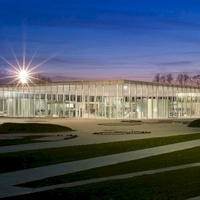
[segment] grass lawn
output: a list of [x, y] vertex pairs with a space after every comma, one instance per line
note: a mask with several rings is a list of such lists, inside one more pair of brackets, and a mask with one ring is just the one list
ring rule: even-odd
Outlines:
[[188, 124], [188, 127], [200, 127], [200, 119], [195, 119], [197, 120], [194, 120]]
[[[23, 136], [22, 138], [16, 139], [4, 139], [0, 140], [0, 147], [2, 146], [17, 145], [24, 144], [35, 143], [42, 142], [38, 140], [34, 140], [37, 139], [44, 137], [44, 135], [32, 135], [30, 136]], [[42, 141], [45, 142], [49, 142], [47, 141]]]
[[[19, 196], [9, 197], [0, 199], [29, 199], [29, 200], [38, 198], [51, 199], [64, 199], [73, 200], [77, 199], [98, 200], [112, 200], [153, 199], [186, 199], [200, 195], [199, 185], [200, 187], [200, 167], [192, 167], [190, 168], [147, 175], [126, 179], [112, 181], [108, 181], [75, 187], [55, 189], [43, 192], [35, 193]], [[143, 149], [199, 139], [200, 139], [200, 134], [189, 134], [166, 137], [144, 139], [97, 144], [46, 149], [33, 150], [0, 154], [1, 165], [0, 166], [0, 173], [48, 165], [72, 161], [113, 154]], [[93, 169], [65, 175], [54, 177], [19, 185], [25, 187], [40, 187], [44, 186], [102, 177], [129, 173], [147, 170], [167, 167], [191, 163], [200, 162], [200, 147], [196, 147], [190, 149], [159, 155], [137, 160]], [[31, 138], [27, 138], [27, 142], [31, 141]]]
[[74, 131], [71, 128], [64, 126], [54, 124], [50, 124], [34, 123], [4, 123], [0, 125], [0, 133], [8, 134], [9, 133], [40, 133], [61, 132]]
[[[193, 140], [200, 139], [200, 134], [185, 134], [187, 135], [182, 135], [166, 137], [154, 138], [135, 140], [115, 142], [89, 145], [75, 146], [66, 147], [34, 150], [8, 153], [4, 153], [0, 154], [1, 165], [0, 166], [0, 173], [25, 169], [37, 167], [54, 164], [73, 161], [101, 156], [109, 155], [119, 153], [131, 151], [148, 148], [170, 144], [187, 141]], [[15, 163], [15, 165], [12, 164]]]
[[148, 170], [164, 168], [192, 163], [200, 162], [200, 147], [196, 147], [194, 148], [188, 149], [174, 152], [170, 153], [163, 154], [137, 160], [106, 166], [88, 170], [78, 172], [59, 176], [52, 177], [36, 181], [28, 182], [30, 183], [21, 184], [22, 187], [29, 187], [33, 188], [46, 186], [65, 183], [91, 179], [104, 177], [130, 173], [144, 171]]
[[145, 175], [128, 179], [117, 180], [113, 181], [108, 181], [99, 183], [80, 186], [76, 187], [55, 189], [53, 190], [18, 196], [7, 198], [4, 199], [11, 199], [15, 200], [22, 199], [26, 199], [33, 200], [42, 198], [47, 199], [59, 199], [78, 200], [82, 199], [93, 200], [142, 200], [158, 200], [171, 199], [182, 200], [200, 195], [199, 184], [200, 186], [200, 167], [192, 167], [194, 168], [189, 168], [178, 170], [160, 173], [149, 175]]
[[[141, 200], [145, 199], [149, 200], [178, 199], [187, 199], [200, 195], [199, 185], [200, 187], [200, 167], [191, 167], [189, 168], [176, 170], [148, 175], [144, 175], [132, 178], [110, 181], [106, 181], [98, 183], [79, 186], [77, 187], [54, 189], [47, 191], [5, 198], [0, 199], [28, 199], [30, 200], [38, 198], [51, 199], [60, 199], [77, 200], [81, 199], [94, 200]], [[165, 137], [144, 139], [97, 144], [46, 149], [33, 150], [0, 154], [1, 165], [0, 166], [0, 173], [36, 167], [72, 161], [113, 154], [143, 149], [199, 139], [200, 139], [200, 134], [187, 134], [183, 135]], [[64, 183], [110, 176], [148, 170], [163, 168], [191, 163], [200, 162], [200, 147], [188, 149], [141, 159], [93, 169], [54, 177], [47, 178], [42, 180], [17, 185], [25, 187], [35, 187], [35, 188], [52, 185]], [[41, 126], [40, 130], [35, 127], [34, 131], [24, 124], [18, 126], [14, 133], [22, 132], [41, 133]], [[30, 143], [34, 136], [24, 137], [24, 142]], [[20, 141], [14, 140], [12, 144], [20, 144]], [[60, 131], [51, 131], [55, 133]], [[41, 137], [40, 134], [35, 137]], [[15, 129], [13, 125], [12, 131]], [[7, 133], [11, 132], [9, 129]], [[4, 133], [6, 132], [4, 128]], [[1, 125], [0, 132], [1, 133]]]
[[[45, 136], [42, 135], [38, 135], [38, 134], [45, 133], [59, 133], [72, 131], [74, 130], [68, 127], [52, 124], [31, 123], [4, 123], [0, 125], [0, 134], [2, 134], [6, 135], [10, 133], [33, 133], [33, 134], [37, 133], [37, 135], [25, 136], [21, 137], [23, 138], [11, 139], [4, 139], [0, 140], [0, 146], [18, 145], [21, 144], [35, 143], [42, 142], [40, 141], [34, 140]], [[45, 142], [49, 142], [47, 141], [42, 141]]]

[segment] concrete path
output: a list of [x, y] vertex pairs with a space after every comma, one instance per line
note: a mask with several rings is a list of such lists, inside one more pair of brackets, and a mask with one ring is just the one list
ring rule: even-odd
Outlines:
[[[18, 171], [7, 173], [0, 174], [0, 198], [4, 197], [15, 196], [20, 194], [24, 194], [36, 191], [36, 190], [18, 187], [14, 186], [15, 185], [27, 182], [41, 179], [54, 176], [90, 169], [104, 166], [138, 159], [161, 154], [182, 150], [194, 147], [200, 146], [200, 140], [194, 140], [196, 141], [191, 141], [174, 144], [157, 147], [146, 149], [135, 151], [124, 153], [99, 157], [88, 159], [71, 162], [53, 165], [35, 168]], [[191, 165], [187, 165], [188, 168]], [[199, 163], [196, 164], [199, 165]], [[159, 168], [158, 171], [159, 173]]]

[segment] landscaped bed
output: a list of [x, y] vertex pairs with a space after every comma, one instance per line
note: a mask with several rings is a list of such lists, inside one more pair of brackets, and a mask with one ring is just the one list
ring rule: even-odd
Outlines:
[[188, 124], [188, 127], [200, 127], [200, 119], [197, 119], [193, 121]]
[[65, 132], [72, 131], [74, 130], [68, 127], [59, 125], [51, 124], [33, 123], [4, 123], [0, 125], [0, 133], [35, 133], [43, 133], [60, 132]]

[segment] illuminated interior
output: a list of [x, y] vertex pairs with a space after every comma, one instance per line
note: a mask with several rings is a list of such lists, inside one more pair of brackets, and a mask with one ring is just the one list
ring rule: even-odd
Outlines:
[[[26, 87], [20, 84], [17, 88], [15, 85], [0, 85], [0, 116], [19, 117], [64, 117], [69, 118], [73, 117], [80, 118], [95, 118], [128, 119], [146, 119], [169, 118], [183, 118], [200, 117], [200, 90], [198, 87], [152, 83], [148, 82], [133, 81], [125, 80], [114, 80], [112, 81], [80, 81], [56, 83], [30, 84]], [[21, 80], [23, 84], [27, 82], [26, 74], [22, 74]]]

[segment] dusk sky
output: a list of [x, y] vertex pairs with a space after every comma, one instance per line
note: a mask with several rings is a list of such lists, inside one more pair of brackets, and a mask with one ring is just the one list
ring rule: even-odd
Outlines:
[[[196, 74], [200, 74], [200, 0], [56, 0], [0, 0], [0, 56], [4, 58], [15, 65], [16, 65], [13, 51], [21, 64], [23, 59], [23, 48], [25, 52], [27, 64], [33, 58], [31, 65], [34, 66], [48, 59], [49, 60], [35, 70], [40, 73], [51, 78], [54, 81], [110, 79], [122, 79], [151, 81], [156, 73], [171, 73], [175, 75], [181, 73]], [[0, 59], [0, 66], [1, 74], [7, 73], [11, 67], [2, 59]]]

